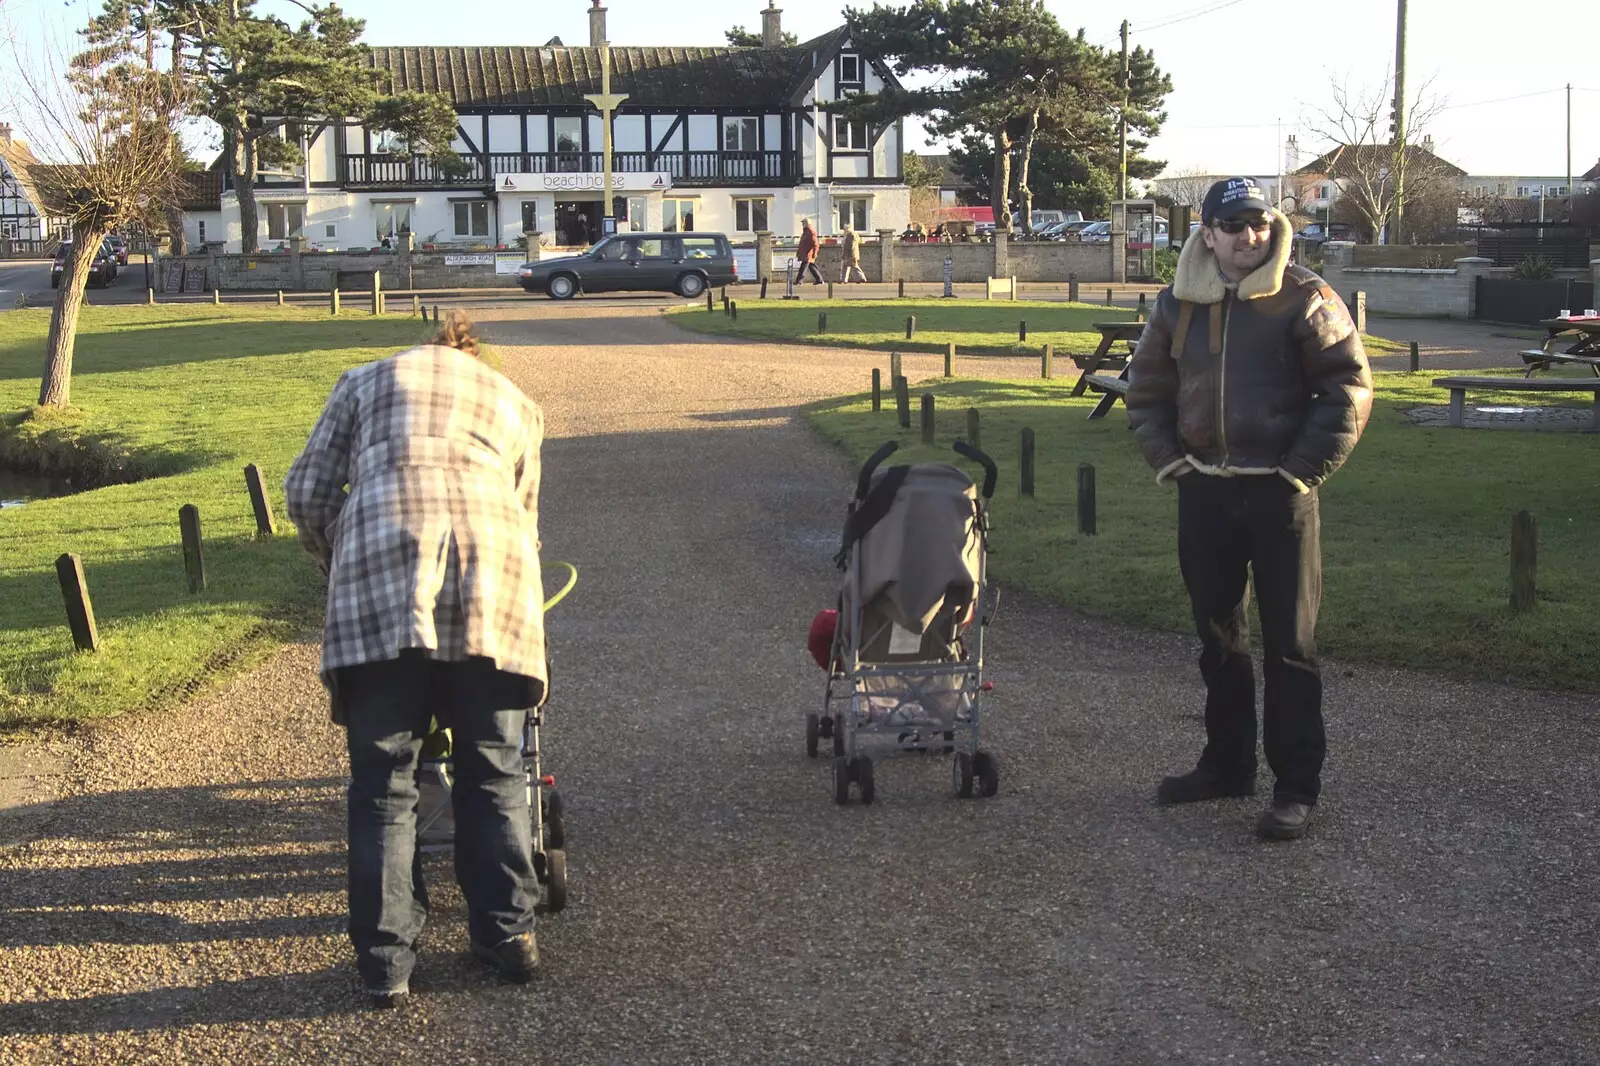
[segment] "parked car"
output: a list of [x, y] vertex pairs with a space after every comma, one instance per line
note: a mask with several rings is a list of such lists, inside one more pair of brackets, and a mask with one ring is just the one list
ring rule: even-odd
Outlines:
[[723, 233], [688, 233], [631, 233], [608, 236], [582, 254], [528, 262], [519, 267], [519, 284], [530, 294], [543, 293], [554, 299], [568, 299], [578, 294], [617, 291], [667, 291], [693, 299], [709, 288], [733, 284], [739, 280], [730, 242]]
[[1078, 219], [1062, 223], [1052, 229], [1047, 239], [1058, 241], [1078, 240], [1083, 230], [1095, 224], [1090, 220]]
[[[1148, 222], [1141, 221], [1129, 235], [1127, 247], [1132, 250], [1143, 250], [1152, 248], [1152, 238]], [[1157, 251], [1170, 247], [1168, 221], [1158, 216], [1155, 220], [1156, 231], [1154, 235], [1153, 246]]]
[[1078, 231], [1079, 240], [1084, 243], [1110, 243], [1110, 229], [1111, 223], [1107, 221], [1097, 221], [1089, 224]]
[[1296, 238], [1319, 244], [1329, 239], [1337, 241], [1355, 241], [1359, 239], [1354, 229], [1347, 223], [1335, 222], [1329, 226], [1324, 223], [1311, 223], [1295, 234]]
[[128, 242], [123, 236], [113, 235], [105, 239], [112, 248], [118, 265], [123, 266], [128, 265], [129, 259], [129, 247]]
[[[1073, 220], [1081, 220], [1082, 216], [1079, 211], [1067, 211], [1056, 209], [1037, 209], [1031, 212], [1032, 226], [1033, 230], [1036, 235], [1043, 229]], [[1022, 220], [1022, 214], [1019, 210], [1013, 214], [1013, 226], [1019, 232], [1023, 229]]]
[[[115, 252], [108, 241], [102, 241], [96, 253], [88, 278], [88, 284], [105, 288], [114, 282], [118, 274], [118, 268]], [[63, 242], [59, 247], [53, 262], [51, 272], [51, 288], [58, 288], [64, 270], [67, 257], [73, 246], [71, 242]]]

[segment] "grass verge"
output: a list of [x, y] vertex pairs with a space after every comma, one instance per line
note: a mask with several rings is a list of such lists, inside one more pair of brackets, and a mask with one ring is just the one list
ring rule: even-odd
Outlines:
[[[1319, 636], [1324, 655], [1541, 687], [1600, 691], [1600, 657], [1592, 654], [1592, 620], [1600, 611], [1600, 589], [1592, 579], [1600, 558], [1600, 437], [1567, 433], [1426, 428], [1412, 424], [1405, 411], [1444, 402], [1426, 375], [1377, 374], [1378, 395], [1369, 429], [1353, 457], [1322, 491], [1325, 592]], [[810, 406], [808, 416], [820, 433], [858, 462], [888, 438], [902, 443], [897, 461], [952, 456], [948, 444], [965, 433], [966, 410], [980, 409], [982, 445], [1002, 468], [992, 510], [996, 531], [991, 565], [998, 580], [1104, 617], [1184, 632], [1193, 624], [1176, 560], [1176, 493], [1157, 484], [1137, 450], [1121, 407], [1103, 421], [1085, 419], [1094, 398], [1069, 399], [1069, 382], [956, 380], [914, 386], [937, 397], [937, 448], [921, 445], [915, 394], [912, 430], [899, 430], [890, 404], [875, 414], [866, 396], [845, 397]], [[1539, 519], [1538, 603], [1534, 612], [1514, 617], [1508, 607], [1511, 515], [1524, 508]], [[1082, 462], [1096, 466], [1099, 536], [1076, 533], [1076, 467]], [[1036, 431], [1036, 496], [1019, 494], [1019, 433], [1026, 425]], [[1473, 404], [1528, 404], [1527, 394], [1473, 395]]]
[[[321, 575], [297, 545], [281, 509], [281, 481], [340, 371], [416, 342], [425, 330], [413, 319], [246, 306], [86, 307], [79, 334], [72, 394], [75, 409], [62, 413], [33, 413], [49, 311], [0, 313], [0, 411], [14, 412], [1, 429], [9, 466], [47, 453], [55, 464], [88, 440], [93, 456], [126, 456], [148, 480], [108, 486], [0, 511], [0, 726], [113, 715], [205, 687], [211, 677], [241, 667], [320, 617]], [[81, 555], [103, 645], [95, 654], [74, 652], [53, 565], [64, 551]], [[189, 502], [200, 508], [209, 587], [193, 596], [186, 589], [177, 510]], [[241, 468], [251, 461], [259, 466], [278, 505], [279, 536], [258, 540]]]
[[[901, 351], [941, 352], [953, 341], [960, 352], [998, 354], [1037, 354], [1047, 342], [1064, 362], [1069, 355], [1093, 353], [1101, 339], [1093, 323], [1132, 320], [1136, 314], [1128, 308], [1052, 301], [986, 301], [930, 299], [769, 301], [738, 301], [738, 319], [731, 318], [720, 309], [708, 313], [699, 305], [686, 305], [669, 312], [677, 324], [696, 332], [753, 339]], [[1402, 352], [1406, 345], [1368, 335], [1369, 352]], [[914, 340], [905, 340], [906, 317], [916, 316]], [[818, 312], [827, 314], [827, 332], [818, 332]], [[1027, 342], [1019, 340], [1019, 322], [1027, 323]]]

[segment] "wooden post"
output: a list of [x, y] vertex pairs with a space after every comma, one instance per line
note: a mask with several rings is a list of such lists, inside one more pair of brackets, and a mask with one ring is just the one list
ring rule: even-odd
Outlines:
[[764, 300], [767, 298], [769, 278], [763, 277], [760, 282], [760, 299]]
[[1033, 429], [1024, 427], [1021, 431], [1019, 455], [1020, 489], [1022, 495], [1032, 497], [1035, 493], [1035, 435]]
[[146, 306], [152, 306], [155, 304], [154, 289], [147, 287], [147, 293]]
[[724, 299], [722, 303], [722, 308], [726, 317], [731, 317], [731, 301]]
[[1358, 289], [1353, 295], [1353, 302], [1352, 311], [1358, 333], [1365, 334], [1367, 329], [1366, 310], [1366, 292]]
[[382, 301], [381, 272], [375, 270], [372, 275], [371, 290], [371, 315], [376, 316], [381, 314], [383, 310]]
[[1021, 320], [1019, 323], [1019, 343], [1026, 343], [1027, 337], [1027, 325], [1025, 320]]
[[827, 297], [830, 301], [834, 299], [834, 283], [830, 281], [827, 284]]
[[1513, 518], [1511, 544], [1511, 580], [1510, 605], [1513, 613], [1521, 613], [1534, 609], [1536, 596], [1537, 521], [1531, 513], [1525, 510], [1517, 513]]
[[286, 306], [285, 293], [281, 290], [277, 290], [276, 295], [276, 300], [277, 306], [282, 307]]
[[412, 308], [412, 312], [413, 316], [421, 317], [425, 319], [425, 314], [422, 309], [419, 295], [413, 293]]
[[706, 292], [706, 309], [708, 313], [714, 312], [714, 297], [712, 291], [708, 288]]
[[897, 352], [892, 352], [890, 362], [890, 371], [891, 383], [896, 379], [904, 376], [903, 371], [901, 355]]
[[1146, 294], [1141, 292], [1138, 297], [1138, 304], [1136, 321], [1144, 323], [1147, 312], [1147, 303]]
[[220, 293], [220, 289], [214, 288], [213, 293], [213, 305], [221, 305]]
[[440, 312], [439, 305], [435, 304], [432, 309], [432, 320], [437, 324], [440, 320]]
[[905, 282], [904, 277], [898, 280], [897, 293], [898, 298], [905, 298]]
[[726, 287], [721, 290], [720, 302], [725, 312], [729, 302], [729, 296], [728, 298]]
[[1076, 272], [1069, 273], [1068, 288], [1069, 301], [1074, 303], [1079, 302], [1080, 296], [1080, 283]]
[[980, 423], [980, 411], [974, 407], [969, 407], [966, 414], [966, 426], [967, 442], [974, 448], [981, 448]]
[[254, 464], [245, 465], [244, 472], [256, 522], [258, 536], [274, 536], [276, 531], [273, 512], [259, 468]]
[[1078, 524], [1080, 533], [1092, 536], [1097, 534], [1095, 467], [1090, 464], [1080, 464], [1078, 468], [1077, 501]]
[[1044, 344], [1041, 358], [1041, 375], [1042, 379], [1049, 380], [1053, 378], [1053, 344]]
[[956, 355], [956, 346], [955, 342], [948, 342], [946, 347], [944, 371], [944, 377], [954, 377], [954, 363]]
[[819, 312], [818, 317], [817, 332], [820, 334], [826, 333], [827, 327], [827, 316], [826, 312]]
[[916, 326], [916, 318], [914, 315], [906, 317], [905, 340], [911, 341], [914, 337]]
[[199, 512], [194, 504], [187, 504], [180, 508], [179, 515], [185, 566], [189, 591], [193, 594], [206, 589], [206, 582]]
[[729, 312], [730, 318], [736, 321], [738, 316], [737, 305], [737, 301], [730, 301], [729, 306]]
[[1420, 367], [1420, 355], [1418, 342], [1412, 341], [1409, 346], [1409, 363], [1408, 372], [1413, 373], [1419, 372]]
[[872, 384], [871, 388], [872, 410], [875, 412], [881, 411], [881, 372], [879, 368], [873, 368], [871, 378]]
[[922, 442], [926, 444], [933, 444], [935, 440], [935, 397], [930, 393], [924, 393], [921, 398], [921, 434]]
[[62, 590], [69, 625], [76, 649], [82, 651], [98, 651], [97, 627], [80, 557], [69, 553], [58, 557], [56, 564], [58, 580]]
[[898, 425], [904, 429], [909, 429], [911, 424], [908, 385], [907, 379], [902, 376], [895, 376], [892, 381], [895, 395]]
[[336, 287], [331, 290], [330, 297], [330, 313], [337, 316], [340, 312], [340, 298], [339, 291]]
[[1107, 288], [1106, 293], [1106, 298], [1105, 303], [1108, 307], [1113, 305], [1113, 292], [1111, 288]]

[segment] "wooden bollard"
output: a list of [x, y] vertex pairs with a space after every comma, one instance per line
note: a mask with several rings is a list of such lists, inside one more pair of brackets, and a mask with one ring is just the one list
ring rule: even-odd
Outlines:
[[440, 310], [439, 305], [435, 304], [432, 308], [432, 320], [436, 323], [440, 321]]
[[944, 376], [948, 378], [954, 376], [954, 366], [956, 354], [956, 346], [955, 342], [948, 342], [946, 346], [944, 368]]
[[413, 293], [412, 304], [412, 312], [413, 316], [421, 317], [425, 318], [419, 295]]
[[1049, 380], [1053, 378], [1053, 345], [1049, 344], [1044, 344], [1041, 358], [1041, 377], [1045, 380]]
[[725, 313], [729, 303], [729, 299], [726, 288], [721, 290], [720, 302]]
[[905, 339], [909, 341], [913, 339], [916, 327], [916, 318], [914, 315], [906, 317], [905, 335]]
[[935, 397], [930, 393], [924, 393], [921, 398], [921, 439], [924, 444], [933, 444], [935, 440]]
[[1420, 361], [1419, 344], [1415, 341], [1411, 341], [1409, 347], [1409, 361], [1408, 372], [1413, 373], [1419, 372], [1420, 367]]
[[706, 309], [708, 313], [714, 312], [714, 297], [711, 290], [707, 288], [706, 295]]
[[1019, 343], [1026, 343], [1027, 337], [1027, 325], [1025, 320], [1021, 320], [1019, 323]]
[[1090, 464], [1081, 464], [1078, 468], [1077, 495], [1077, 514], [1080, 533], [1092, 536], [1097, 534], [1095, 467]]
[[330, 313], [337, 316], [340, 312], [340, 296], [339, 291], [335, 286], [330, 293]]
[[245, 478], [256, 522], [257, 536], [273, 536], [276, 532], [274, 515], [259, 468], [254, 464], [247, 464], [244, 469]]
[[873, 368], [871, 378], [871, 394], [872, 410], [875, 412], [881, 411], [881, 372], [879, 368]]
[[725, 317], [731, 317], [732, 313], [730, 309], [733, 302], [725, 299], [722, 304], [722, 307]]
[[737, 303], [736, 301], [730, 301], [729, 306], [729, 315], [731, 319], [736, 320], [738, 316]]
[[1141, 292], [1138, 296], [1137, 316], [1138, 315], [1137, 321], [1143, 322], [1147, 313], [1147, 298], [1145, 293]]
[[818, 316], [817, 333], [826, 333], [827, 327], [827, 316], [826, 312], [819, 312]]
[[981, 449], [980, 424], [980, 411], [974, 407], [969, 407], [966, 414], [966, 429], [967, 441], [972, 447]]
[[381, 272], [375, 270], [372, 275], [371, 290], [371, 315], [376, 316], [383, 313], [383, 297], [381, 283]]
[[769, 278], [763, 277], [760, 281], [760, 299], [765, 300], [767, 297], [768, 292]]
[[180, 528], [182, 537], [184, 560], [189, 592], [194, 593], [202, 591], [206, 588], [206, 581], [199, 511], [196, 505], [187, 504], [179, 509]]
[[1106, 297], [1105, 302], [1106, 306], [1113, 306], [1113, 291], [1109, 287], [1106, 291]]
[[152, 306], [155, 304], [154, 289], [147, 286], [147, 293], [146, 306]]
[[1525, 510], [1515, 514], [1512, 524], [1510, 606], [1514, 613], [1526, 612], [1534, 608], [1536, 597], [1537, 521], [1531, 513]]
[[221, 305], [220, 293], [220, 289], [213, 288], [213, 305]]
[[1020, 491], [1022, 495], [1032, 497], [1035, 493], [1035, 435], [1033, 429], [1024, 427], [1021, 431], [1019, 453]]
[[902, 278], [897, 281], [897, 297], [903, 299], [905, 296], [905, 280]]
[[896, 379], [904, 376], [901, 355], [897, 352], [892, 352], [890, 360], [890, 371], [891, 383]]
[[284, 307], [286, 302], [284, 292], [281, 290], [277, 290], [276, 295], [276, 304], [280, 307]]
[[1367, 294], [1362, 290], [1354, 291], [1351, 309], [1358, 333], [1366, 334], [1367, 329]]
[[903, 429], [909, 429], [911, 424], [908, 383], [906, 378], [902, 376], [896, 376], [892, 382], [895, 394], [898, 424]]
[[1068, 288], [1069, 301], [1074, 303], [1079, 302], [1080, 294], [1080, 283], [1076, 272], [1069, 273]]
[[58, 557], [55, 564], [63, 596], [70, 629], [77, 651], [98, 651], [98, 634], [91, 601], [87, 587], [81, 560], [77, 555], [68, 553]]
[[827, 284], [827, 298], [832, 301], [835, 298], [834, 289], [834, 283], [830, 281]]

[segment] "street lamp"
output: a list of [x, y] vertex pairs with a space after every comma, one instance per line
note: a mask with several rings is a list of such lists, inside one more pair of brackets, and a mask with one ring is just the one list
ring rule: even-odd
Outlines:
[[602, 41], [599, 45], [602, 75], [602, 92], [598, 94], [585, 94], [584, 98], [601, 111], [603, 121], [602, 140], [603, 152], [602, 233], [606, 231], [606, 221], [612, 221], [611, 231], [615, 232], [612, 162], [613, 143], [612, 122], [614, 112], [627, 98], [627, 94], [612, 94], [610, 83], [610, 50], [608, 41]]

